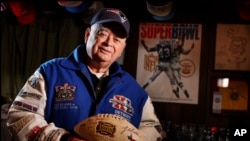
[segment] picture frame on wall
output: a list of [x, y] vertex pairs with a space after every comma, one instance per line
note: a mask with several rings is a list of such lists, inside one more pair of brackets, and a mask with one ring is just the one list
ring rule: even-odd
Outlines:
[[183, 104], [198, 104], [199, 95], [200, 59], [201, 50], [202, 30], [202, 24], [196, 23], [165, 23], [145, 22], [141, 22], [139, 26], [138, 54], [137, 59], [137, 68], [136, 79], [139, 83], [147, 92], [150, 96], [154, 102], [180, 103]]
[[250, 48], [250, 39], [249, 41], [250, 34], [250, 24], [217, 24], [216, 29], [216, 35], [215, 56], [215, 60], [214, 69], [217, 70], [227, 70], [246, 71], [250, 71], [250, 54], [249, 56]]
[[250, 114], [249, 110], [250, 104], [250, 93], [249, 80], [245, 79], [235, 78], [228, 78], [214, 77], [212, 80], [212, 113], [214, 114], [230, 116], [241, 116], [245, 115], [249, 116]]

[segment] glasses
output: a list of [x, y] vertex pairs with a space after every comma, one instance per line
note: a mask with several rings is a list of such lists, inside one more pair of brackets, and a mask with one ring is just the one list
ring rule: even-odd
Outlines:
[[113, 42], [113, 43], [117, 44], [121, 44], [122, 42], [122, 38], [117, 37], [116, 35], [110, 32], [103, 28], [102, 28], [96, 33], [97, 37], [98, 37], [105, 41], [110, 40], [110, 38]]

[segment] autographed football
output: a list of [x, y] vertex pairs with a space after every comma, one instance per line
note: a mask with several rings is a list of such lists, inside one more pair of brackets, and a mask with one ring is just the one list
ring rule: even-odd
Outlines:
[[89, 141], [143, 141], [142, 137], [139, 133], [138, 129], [135, 127], [129, 122], [124, 118], [117, 115], [107, 114], [99, 114], [90, 117], [84, 120], [79, 123], [74, 127], [74, 131], [81, 137]]

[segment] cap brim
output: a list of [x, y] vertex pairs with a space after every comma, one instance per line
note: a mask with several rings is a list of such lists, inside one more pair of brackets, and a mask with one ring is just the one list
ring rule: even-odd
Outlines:
[[[123, 24], [118, 21], [114, 20], [101, 20], [103, 21], [99, 21], [94, 24], [102, 24], [106, 27], [110, 28], [112, 31], [116, 32], [116, 33], [119, 37], [124, 38], [128, 37], [129, 35], [128, 31], [126, 29]], [[118, 27], [112, 24], [115, 24], [119, 26], [120, 27]], [[122, 27], [123, 31], [121, 33], [121, 29]]]
[[91, 1], [86, 1], [88, 2], [83, 2], [79, 5], [74, 7], [70, 6], [65, 6], [66, 10], [72, 13], [80, 13], [85, 11], [88, 10], [89, 6], [90, 7], [92, 3]]
[[147, 8], [148, 12], [152, 14], [152, 17], [156, 20], [162, 21], [171, 19], [174, 15], [173, 1], [169, 1], [162, 4], [155, 5], [146, 1]]
[[162, 21], [169, 20], [173, 18], [175, 13], [173, 12], [170, 13], [170, 14], [166, 16], [162, 16], [152, 15], [153, 19], [160, 21]]
[[75, 7], [81, 5], [83, 1], [60, 1], [58, 0], [58, 4], [61, 6], [68, 7]]

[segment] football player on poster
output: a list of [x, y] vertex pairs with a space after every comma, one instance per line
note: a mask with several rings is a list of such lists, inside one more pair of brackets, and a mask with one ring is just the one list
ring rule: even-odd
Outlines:
[[158, 64], [153, 74], [147, 82], [147, 83], [143, 85], [144, 90], [150, 83], [151, 83], [160, 75], [163, 70], [168, 77], [170, 81], [170, 83], [172, 87], [172, 89], [177, 98], [179, 98], [178, 87], [175, 80], [174, 75], [170, 66], [171, 52], [171, 44], [168, 40], [164, 39], [160, 39], [158, 44], [157, 44], [153, 47], [149, 47], [146, 45], [144, 40], [141, 40], [141, 43], [148, 53], [149, 52], [155, 52], [155, 50], [158, 54]]
[[177, 89], [177, 93], [179, 93], [179, 88], [183, 91], [186, 97], [189, 98], [189, 96], [188, 92], [186, 88], [184, 88], [184, 85], [181, 79], [181, 71], [180, 56], [181, 54], [186, 55], [190, 53], [190, 52], [194, 47], [194, 43], [192, 43], [192, 47], [187, 50], [184, 49], [184, 47], [185, 35], [181, 35], [183, 36], [178, 36], [180, 37], [176, 40], [173, 39], [172, 41], [171, 48], [172, 48], [171, 52], [170, 65], [176, 82], [178, 86]]
[[165, 71], [165, 73], [168, 77], [169, 78], [172, 89], [177, 98], [179, 98], [179, 88], [183, 91], [186, 97], [189, 98], [189, 95], [187, 90], [184, 86], [183, 82], [181, 81], [181, 77], [180, 70], [181, 72], [180, 60], [180, 56], [181, 54], [186, 55], [194, 48], [194, 42], [189, 50], [184, 50], [184, 46], [185, 36], [184, 34], [183, 36], [181, 36], [176, 40], [173, 39], [171, 40], [160, 39], [159, 44], [157, 44], [153, 47], [151, 47], [151, 48], [146, 45], [144, 40], [140, 40], [143, 46], [146, 50], [148, 52], [152, 52], [157, 51], [158, 55], [158, 64], [153, 74], [147, 82], [147, 83], [143, 85], [143, 88], [145, 88], [157, 78], [161, 72]]

